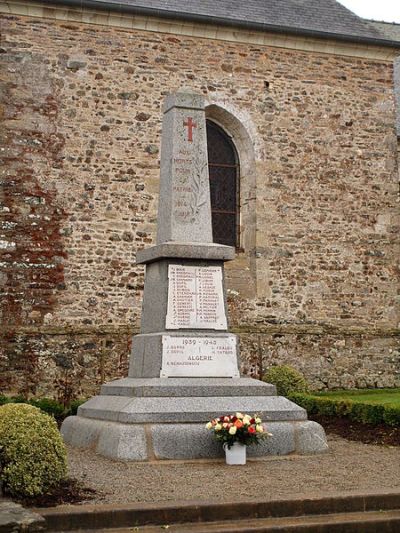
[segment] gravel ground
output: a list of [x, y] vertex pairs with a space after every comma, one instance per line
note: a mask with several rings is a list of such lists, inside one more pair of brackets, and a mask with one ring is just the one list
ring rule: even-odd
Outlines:
[[381, 446], [349, 441], [331, 434], [328, 438], [330, 451], [324, 455], [275, 457], [252, 460], [245, 466], [228, 466], [221, 460], [189, 462], [168, 461], [147, 463], [128, 463], [112, 461], [87, 450], [68, 449], [70, 476], [81, 481], [85, 486], [96, 490], [98, 496], [89, 503], [161, 502], [183, 500], [194, 500], [233, 501], [282, 499], [298, 496], [302, 494], [323, 495], [340, 492], [377, 492], [381, 490], [400, 490], [400, 447]]

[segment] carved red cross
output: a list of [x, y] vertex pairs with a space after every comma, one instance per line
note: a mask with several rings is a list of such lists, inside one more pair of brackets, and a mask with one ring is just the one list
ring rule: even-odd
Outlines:
[[193, 141], [193, 129], [197, 127], [196, 123], [194, 122], [193, 121], [192, 117], [188, 117], [187, 121], [185, 122], [184, 120], [183, 125], [186, 126], [188, 129], [188, 141], [191, 142]]

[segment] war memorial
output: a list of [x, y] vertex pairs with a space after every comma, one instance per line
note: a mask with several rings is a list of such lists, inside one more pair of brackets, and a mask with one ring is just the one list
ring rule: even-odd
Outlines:
[[62, 427], [62, 433], [66, 442], [79, 447], [95, 447], [97, 452], [108, 457], [123, 460], [186, 459], [218, 457], [223, 454], [222, 448], [205, 430], [205, 424], [210, 418], [237, 411], [259, 414], [266, 423], [273, 436], [249, 452], [252, 456], [317, 453], [325, 451], [327, 447], [324, 430], [317, 423], [307, 420], [306, 411], [284, 397], [277, 396], [274, 385], [239, 375], [239, 347], [236, 335], [229, 333], [224, 284], [224, 262], [234, 259], [235, 251], [233, 247], [213, 243], [211, 220], [204, 103], [204, 96], [181, 90], [168, 96], [163, 107], [163, 116], [157, 244], [137, 253], [137, 262], [146, 265], [145, 284], [140, 334], [134, 337], [128, 377], [103, 384], [100, 395], [92, 398], [80, 407], [77, 416], [67, 418]]

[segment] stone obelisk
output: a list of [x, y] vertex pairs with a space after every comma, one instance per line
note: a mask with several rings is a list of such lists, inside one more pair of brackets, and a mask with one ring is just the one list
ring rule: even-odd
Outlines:
[[100, 396], [95, 396], [80, 407], [77, 416], [67, 418], [62, 427], [64, 439], [75, 446], [95, 446], [98, 452], [109, 457], [126, 460], [187, 459], [222, 456], [222, 448], [204, 428], [205, 422], [217, 416], [241, 411], [251, 414], [257, 413], [266, 421], [273, 436], [258, 447], [249, 450], [249, 455], [260, 455], [321, 452], [327, 449], [324, 431], [318, 424], [308, 421], [305, 410], [285, 398], [277, 396], [273, 385], [240, 376], [237, 337], [228, 331], [227, 311], [224, 283], [224, 262], [235, 258], [235, 248], [212, 243], [212, 235], [204, 96], [187, 92], [178, 92], [167, 97], [163, 110], [163, 119], [157, 245], [138, 252], [136, 261], [146, 265], [141, 327], [141, 334], [134, 336], [128, 377], [102, 385]]
[[234, 258], [235, 252], [232, 247], [216, 244], [212, 240], [211, 214], [204, 103], [204, 98], [200, 95], [177, 93], [168, 97], [165, 101], [162, 139], [157, 242], [155, 246], [137, 253], [137, 262], [146, 264], [146, 273], [141, 325], [141, 334], [133, 338], [133, 353], [128, 376], [140, 378], [192, 378], [239, 377], [236, 336], [227, 332], [227, 319], [225, 295], [223, 284], [223, 262]]

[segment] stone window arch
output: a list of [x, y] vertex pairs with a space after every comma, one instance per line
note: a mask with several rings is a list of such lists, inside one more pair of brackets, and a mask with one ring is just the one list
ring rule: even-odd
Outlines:
[[240, 172], [238, 176], [238, 193], [236, 259], [226, 264], [225, 272], [227, 287], [232, 289], [251, 298], [257, 294], [256, 245], [257, 212], [256, 197], [256, 162], [254, 141], [249, 132], [255, 130], [250, 118], [240, 110], [230, 107], [225, 101], [220, 103], [210, 103], [205, 109], [207, 121], [211, 121], [222, 129], [234, 147], [240, 168]]
[[240, 203], [240, 171], [238, 154], [234, 145], [231, 139], [224, 129], [214, 122], [208, 119], [206, 124], [207, 128], [208, 161], [209, 165], [210, 187], [212, 220], [213, 238], [214, 242], [239, 248], [240, 240], [240, 227], [239, 223]]

